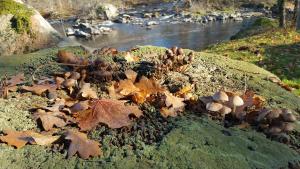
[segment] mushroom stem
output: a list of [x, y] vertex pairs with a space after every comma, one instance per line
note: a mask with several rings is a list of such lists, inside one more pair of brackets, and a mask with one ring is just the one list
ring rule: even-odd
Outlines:
[[232, 113], [235, 115], [236, 111], [236, 106], [234, 104], [233, 107]]

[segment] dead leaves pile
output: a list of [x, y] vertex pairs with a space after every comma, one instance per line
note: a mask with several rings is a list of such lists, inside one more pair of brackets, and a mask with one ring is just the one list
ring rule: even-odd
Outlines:
[[[145, 76], [141, 76], [136, 72], [131, 69], [124, 71], [125, 79], [118, 78], [114, 81], [115, 66], [99, 58], [92, 61], [75, 56], [74, 54], [66, 51], [58, 51], [58, 62], [63, 65], [68, 66], [74, 70], [61, 73], [55, 73], [53, 77], [43, 77], [36, 81], [31, 85], [16, 86], [23, 83], [24, 79], [24, 75], [20, 74], [9, 79], [5, 80], [1, 88], [5, 90], [6, 98], [9, 91], [30, 92], [33, 94], [49, 98], [49, 106], [35, 107], [32, 118], [36, 120], [42, 132], [28, 131], [6, 131], [0, 138], [1, 141], [17, 148], [21, 148], [27, 144], [47, 145], [69, 143], [68, 153], [68, 157], [78, 154], [82, 158], [87, 159], [87, 158], [102, 155], [100, 143], [88, 139], [86, 134], [81, 132], [87, 132], [92, 130], [101, 123], [113, 129], [132, 126], [132, 118], [138, 118], [143, 116], [143, 111], [139, 109], [139, 105], [147, 102], [155, 106], [161, 113], [163, 117], [176, 116], [183, 111], [186, 105], [184, 95], [190, 91], [191, 87], [185, 88], [178, 92], [173, 94], [157, 80], [153, 78], [149, 78]], [[91, 84], [108, 82], [112, 85], [107, 88], [109, 98], [99, 98], [98, 94]], [[124, 58], [128, 63], [133, 62], [137, 62], [139, 58], [127, 52]], [[176, 49], [175, 57], [184, 56], [182, 49]], [[62, 97], [59, 93], [65, 92], [67, 96]], [[112, 51], [112, 55], [117, 53], [109, 48], [107, 51]], [[76, 125], [79, 129], [73, 129]], [[72, 131], [69, 127], [73, 127]], [[180, 61], [175, 59], [174, 61]]]

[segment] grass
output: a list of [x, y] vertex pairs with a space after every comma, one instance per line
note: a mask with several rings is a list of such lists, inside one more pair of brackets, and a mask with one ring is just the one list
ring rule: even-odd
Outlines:
[[12, 22], [12, 27], [19, 33], [30, 33], [30, 18], [33, 14], [33, 10], [29, 9], [24, 5], [16, 2], [12, 0], [0, 0], [0, 15], [11, 14], [15, 15], [14, 16], [11, 22]]
[[296, 89], [294, 92], [295, 94], [300, 95], [300, 35], [298, 32], [291, 30], [271, 29], [264, 33], [259, 34], [254, 36], [248, 37], [241, 39], [233, 40], [226, 43], [219, 44], [209, 47], [205, 52], [221, 54], [230, 58], [249, 62], [254, 63], [259, 66], [266, 69], [275, 74], [279, 77], [287, 84]]

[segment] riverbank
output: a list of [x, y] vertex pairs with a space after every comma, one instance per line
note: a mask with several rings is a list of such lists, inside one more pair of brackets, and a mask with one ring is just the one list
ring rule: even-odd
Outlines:
[[266, 22], [262, 22], [263, 25], [260, 26], [258, 25], [246, 30], [241, 32], [239, 37], [237, 37], [241, 39], [238, 39], [223, 43], [214, 45], [204, 51], [206, 52], [220, 54], [229, 58], [240, 60], [248, 62], [253, 63], [277, 75], [283, 80], [283, 82], [293, 88], [294, 88], [292, 92], [299, 96], [300, 94], [300, 34], [292, 29], [282, 30], [276, 27], [276, 22], [267, 20]]

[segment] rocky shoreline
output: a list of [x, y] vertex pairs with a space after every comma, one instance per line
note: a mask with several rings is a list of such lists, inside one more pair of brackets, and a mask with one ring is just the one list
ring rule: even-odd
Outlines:
[[89, 38], [95, 35], [108, 34], [112, 32], [113, 30], [112, 26], [115, 24], [129, 24], [139, 26], [148, 29], [152, 29], [156, 26], [162, 24], [194, 23], [195, 24], [207, 24], [211, 22], [224, 22], [229, 20], [237, 22], [240, 22], [248, 18], [263, 16], [271, 16], [272, 12], [266, 9], [257, 10], [253, 9], [243, 9], [236, 11], [229, 12], [215, 11], [210, 12], [204, 15], [194, 14], [196, 13], [188, 12], [183, 10], [179, 12], [175, 9], [171, 8], [167, 8], [161, 7], [162, 8], [152, 7], [146, 8], [146, 6], [143, 6], [132, 9], [120, 10], [116, 10], [115, 11], [116, 7], [106, 8], [102, 13], [98, 14], [97, 18], [92, 18], [81, 17], [77, 16], [63, 20], [50, 20], [50, 23], [54, 24], [61, 23], [68, 23], [72, 26], [65, 29], [66, 36], [72, 36], [85, 38]]

